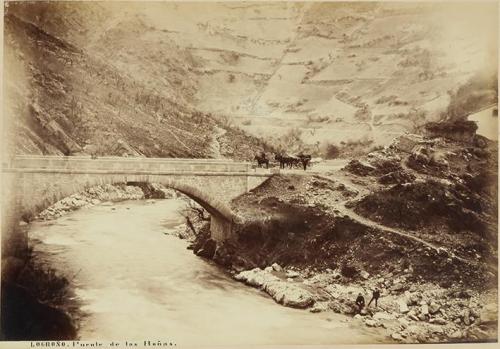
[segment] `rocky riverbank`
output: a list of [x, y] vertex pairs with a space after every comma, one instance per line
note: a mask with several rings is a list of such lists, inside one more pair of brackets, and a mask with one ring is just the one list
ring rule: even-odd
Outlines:
[[80, 208], [90, 207], [105, 202], [118, 202], [126, 200], [135, 200], [155, 198], [170, 198], [174, 196], [176, 192], [156, 183], [151, 184], [147, 183], [134, 183], [132, 186], [125, 183], [111, 185], [107, 184], [101, 185], [89, 188], [82, 192], [74, 194], [59, 201], [44, 210], [36, 216], [37, 219], [46, 220], [54, 219], [62, 216], [67, 213]]
[[[388, 339], [406, 343], [428, 343], [493, 341], [497, 340], [497, 211], [496, 192], [497, 144], [479, 137], [472, 140], [449, 139], [445, 137], [407, 135], [395, 140], [391, 146], [375, 151], [356, 161], [351, 161], [343, 170], [314, 174], [276, 174], [260, 186], [232, 201], [232, 208], [241, 218], [241, 222], [233, 227], [233, 237], [217, 247], [206, 228], [197, 235], [192, 248], [196, 254], [213, 260], [234, 274], [236, 279], [263, 290], [280, 304], [309, 309], [314, 312], [329, 311], [351, 315], [353, 320], [386, 332]], [[355, 299], [360, 292], [368, 303], [375, 287], [382, 291], [377, 308], [373, 303], [360, 314], [356, 314]]]
[[[264, 269], [257, 268], [234, 274], [234, 278], [251, 286], [261, 289], [267, 293], [277, 302], [286, 306], [308, 309], [312, 312], [324, 312], [331, 311], [353, 316], [352, 321], [370, 327], [377, 327], [393, 340], [404, 343], [426, 343], [480, 341], [488, 341], [496, 338], [496, 329], [497, 293], [492, 291], [481, 293], [459, 285], [449, 288], [443, 288], [433, 282], [408, 282], [410, 270], [398, 275], [389, 272], [376, 275], [364, 274], [361, 280], [353, 281], [343, 276], [340, 270], [317, 271], [309, 269], [283, 268], [276, 263]], [[365, 298], [367, 304], [370, 299], [372, 291], [376, 286], [381, 289], [381, 296], [376, 307], [374, 302], [359, 313], [354, 301], [360, 292]]]

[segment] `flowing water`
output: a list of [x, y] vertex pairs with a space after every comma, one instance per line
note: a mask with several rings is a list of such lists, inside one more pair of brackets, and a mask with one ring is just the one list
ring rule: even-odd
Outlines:
[[235, 281], [214, 264], [198, 257], [186, 248], [189, 243], [167, 233], [184, 220], [179, 212], [183, 204], [181, 200], [169, 199], [154, 201], [131, 201], [82, 209], [50, 222], [34, 222], [30, 229], [30, 236], [36, 254], [40, 260], [71, 276], [77, 296], [82, 302], [82, 310], [85, 314], [80, 325], [79, 336], [81, 340], [168, 340], [178, 345], [297, 344], [374, 343], [383, 341], [383, 336], [375, 330], [366, 328], [359, 322], [333, 312], [314, 314], [307, 311], [288, 308], [278, 305], [264, 293]]

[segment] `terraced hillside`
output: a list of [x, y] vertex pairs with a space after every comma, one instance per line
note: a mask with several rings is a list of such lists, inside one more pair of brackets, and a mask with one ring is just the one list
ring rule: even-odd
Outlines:
[[[122, 111], [118, 114], [152, 121], [151, 125], [143, 124], [142, 137], [156, 130], [157, 120], [170, 119], [169, 124], [185, 123], [185, 127], [177, 125], [155, 136], [162, 140], [146, 146], [160, 146], [169, 139], [175, 149], [170, 155], [176, 156], [186, 149], [176, 136], [188, 147], [207, 143], [212, 127], [200, 132], [208, 138], [194, 138], [187, 132], [195, 122], [188, 119], [195, 111], [224, 115], [244, 130], [259, 137], [275, 137], [297, 127], [302, 130], [301, 137], [309, 144], [336, 143], [367, 138], [373, 144], [386, 143], [396, 136], [427, 121], [439, 119], [458, 89], [479, 73], [496, 77], [497, 9], [495, 4], [464, 5], [395, 3], [306, 3], [295, 2], [253, 3], [130, 3], [124, 4], [79, 2], [75, 3], [53, 3], [10, 3], [6, 12], [20, 21], [77, 48], [92, 72], [82, 69], [80, 77], [92, 80], [76, 83], [105, 95], [111, 105], [111, 111], [101, 111], [105, 115], [118, 113], [117, 104], [124, 109], [143, 108], [142, 112]], [[7, 24], [7, 44], [19, 45], [24, 40], [13, 34], [19, 30]], [[46, 38], [38, 38], [38, 48], [19, 48], [38, 57], [49, 46], [41, 44]], [[84, 92], [71, 94], [78, 101], [89, 96]], [[92, 85], [96, 80], [109, 85], [101, 90]], [[78, 71], [79, 67], [68, 64], [64, 70]], [[200, 149], [193, 155], [206, 156]], [[52, 54], [58, 57], [63, 54], [52, 50]]]

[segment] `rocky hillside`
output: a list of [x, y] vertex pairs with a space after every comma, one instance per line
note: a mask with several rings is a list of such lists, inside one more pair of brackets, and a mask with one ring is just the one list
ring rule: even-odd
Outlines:
[[[469, 80], [477, 74], [496, 77], [496, 4], [484, 4], [471, 6], [370, 3], [150, 3], [146, 4], [78, 3], [57, 2], [53, 3], [10, 3], [7, 8], [6, 33], [8, 76], [7, 90], [14, 100], [31, 97], [37, 118], [53, 121], [49, 129], [52, 134], [62, 131], [65, 135], [45, 147], [79, 149], [100, 139], [108, 139], [129, 152], [148, 155], [183, 156], [192, 148], [192, 156], [208, 156], [206, 144], [210, 142], [213, 125], [205, 113], [223, 114], [246, 131], [259, 137], [274, 137], [299, 127], [304, 142], [315, 144], [370, 139], [376, 144], [389, 142], [392, 138], [425, 122], [439, 119], [463, 86], [476, 86]], [[23, 151], [38, 148], [40, 134], [29, 121], [21, 121], [24, 137]], [[11, 112], [16, 115], [34, 114], [20, 107]], [[487, 95], [494, 96], [489, 85], [480, 85]], [[55, 97], [44, 95], [49, 83]], [[30, 91], [32, 83], [39, 87], [39, 92]], [[475, 104], [491, 103], [490, 97]], [[126, 130], [133, 120], [142, 120]], [[104, 120], [107, 125], [94, 132]]]
[[267, 292], [278, 302], [288, 306], [311, 307], [311, 311], [331, 311], [349, 314], [357, 313], [353, 302], [358, 292], [368, 296], [375, 287], [382, 291], [381, 306], [369, 308], [355, 317], [371, 327], [383, 327], [394, 340], [411, 343], [487, 340], [496, 338], [497, 325], [496, 310], [498, 263], [497, 232], [498, 223], [497, 180], [497, 143], [475, 134], [476, 126], [473, 122], [449, 121], [429, 125], [426, 136], [407, 135], [397, 138], [392, 144], [349, 163], [344, 169], [313, 174], [302, 173], [275, 175], [258, 187], [233, 201], [233, 209], [240, 215], [240, 222], [235, 228], [235, 237], [216, 249], [212, 249], [208, 234], [202, 230], [192, 247], [196, 253], [214, 260], [235, 274], [235, 278]]
[[[254, 137], [243, 135], [222, 119], [208, 113], [201, 112], [188, 103], [190, 86], [178, 87], [177, 80], [190, 81], [182, 67], [191, 55], [186, 51], [184, 56], [176, 55], [176, 73], [169, 74], [170, 68], [159, 59], [151, 59], [164, 71], [158, 71], [151, 66], [142, 66], [136, 71], [133, 64], [126, 62], [122, 64], [117, 59], [96, 54], [99, 49], [92, 50], [86, 46], [90, 27], [95, 22], [87, 22], [91, 18], [97, 21], [112, 14], [109, 10], [82, 4], [48, 3], [32, 4], [11, 4], [6, 8], [5, 25], [5, 96], [6, 114], [12, 122], [5, 124], [10, 151], [18, 153], [55, 154], [85, 154], [178, 157], [226, 157], [244, 159], [253, 158], [254, 152], [264, 149], [264, 144]], [[119, 27], [128, 32], [144, 30], [136, 23], [130, 22], [128, 27]], [[109, 35], [101, 44], [112, 48], [110, 43], [119, 41]], [[174, 44], [166, 43], [165, 52]], [[70, 26], [80, 34], [66, 30]], [[138, 63], [142, 57], [134, 57]], [[155, 79], [163, 76], [169, 79]], [[142, 70], [146, 70], [150, 75], [146, 75]]]

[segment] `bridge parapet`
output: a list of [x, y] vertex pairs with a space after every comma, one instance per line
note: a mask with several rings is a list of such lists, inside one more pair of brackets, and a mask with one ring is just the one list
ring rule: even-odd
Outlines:
[[242, 173], [249, 172], [250, 168], [250, 164], [245, 162], [238, 162], [222, 160], [202, 159], [135, 158], [110, 157], [94, 159], [87, 157], [38, 156], [17, 156], [10, 159], [9, 163], [4, 165], [4, 170], [27, 169], [38, 170], [43, 169], [56, 171], [60, 170], [77, 171], [93, 171], [91, 170], [117, 172], [128, 171], [175, 172], [218, 172], [233, 173], [238, 172]]

